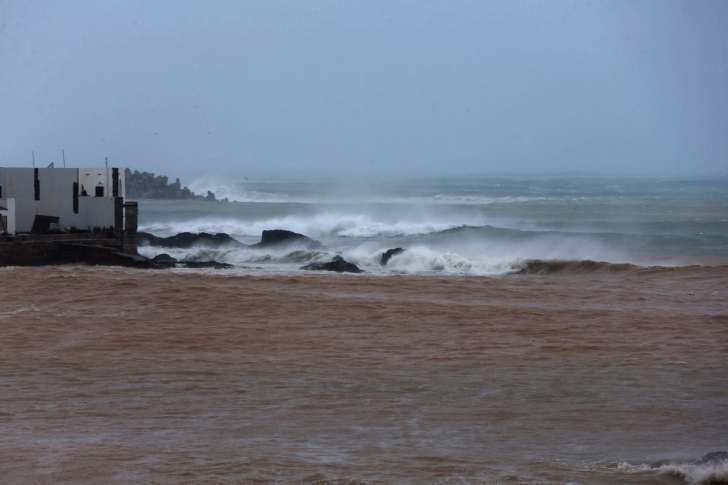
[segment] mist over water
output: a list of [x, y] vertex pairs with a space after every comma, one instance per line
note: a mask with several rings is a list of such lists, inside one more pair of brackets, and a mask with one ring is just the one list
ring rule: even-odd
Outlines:
[[[461, 179], [418, 179], [373, 183], [366, 181], [342, 184], [335, 180], [305, 181], [226, 181], [207, 176], [190, 184], [196, 192], [211, 190], [232, 203], [213, 203], [198, 201], [141, 201], [141, 229], [164, 237], [181, 232], [224, 232], [247, 244], [256, 243], [265, 229], [288, 229], [321, 241], [326, 247], [319, 251], [266, 250], [222, 248], [218, 249], [164, 250], [176, 257], [196, 259], [214, 258], [247, 269], [282, 271], [296, 270], [308, 261], [326, 260], [338, 253], [371, 273], [394, 274], [447, 274], [480, 275], [502, 274], [520, 270], [526, 260], [588, 260], [645, 265], [713, 264], [728, 259], [728, 185], [725, 180], [691, 180], [564, 178], [534, 179], [487, 178]], [[392, 258], [385, 268], [378, 263], [383, 250], [401, 246], [407, 251]], [[149, 256], [162, 251], [158, 248], [142, 248]]]

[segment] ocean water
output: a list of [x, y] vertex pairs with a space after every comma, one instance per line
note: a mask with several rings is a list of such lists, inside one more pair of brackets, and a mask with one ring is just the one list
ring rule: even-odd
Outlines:
[[[202, 201], [140, 201], [140, 229], [165, 237], [181, 232], [224, 232], [247, 244], [257, 242], [264, 229], [288, 229], [321, 241], [326, 248], [316, 251], [193, 248], [189, 250], [142, 248], [143, 254], [152, 255], [162, 252], [193, 260], [214, 259], [257, 271], [295, 271], [306, 262], [327, 260], [337, 253], [373, 274], [428, 274], [493, 275], [519, 271], [528, 260], [589, 260], [650, 266], [661, 265], [720, 264], [728, 260], [728, 179], [705, 180], [589, 178], [516, 179], [512, 178], [430, 179], [385, 182], [325, 180], [310, 181], [224, 181], [206, 178], [190, 184], [197, 193], [211, 190], [231, 203], [214, 203]], [[406, 248], [405, 252], [392, 258], [385, 268], [378, 263], [381, 252], [394, 247]]]
[[0, 269], [3, 293], [0, 380], [0, 467], [3, 484], [47, 483], [444, 484], [717, 485], [728, 481], [728, 266], [561, 274], [557, 277], [391, 277], [318, 274], [254, 275], [225, 272], [196, 273], [71, 265], [56, 267], [12, 267]]
[[[141, 228], [164, 237], [183, 231], [227, 232], [246, 244], [258, 241], [262, 230], [279, 228], [305, 233], [326, 245], [320, 250], [231, 248], [141, 248], [146, 255], [166, 251], [180, 258], [215, 259], [235, 264], [237, 269], [152, 271], [130, 268], [79, 266], [2, 268], [0, 394], [6, 398], [0, 413], [0, 466], [4, 483], [451, 483], [703, 485], [728, 483], [728, 186], [725, 181], [593, 180], [454, 180], [450, 179], [380, 184], [320, 182], [196, 182], [195, 190], [212, 189], [236, 202], [141, 201]], [[301, 264], [341, 254], [374, 276], [301, 272]], [[500, 275], [524, 269], [528, 272], [563, 271], [559, 276], [460, 277], [452, 275]], [[377, 262], [382, 251], [396, 246], [406, 249], [383, 267]]]

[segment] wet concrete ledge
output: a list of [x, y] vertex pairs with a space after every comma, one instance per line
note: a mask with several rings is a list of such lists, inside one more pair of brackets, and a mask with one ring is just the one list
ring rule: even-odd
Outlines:
[[22, 235], [12, 237], [6, 236], [0, 238], [0, 266], [38, 266], [62, 264], [76, 264], [113, 265], [135, 267], [153, 267], [152, 261], [138, 254], [133, 240], [128, 240], [105, 233], [82, 234]]

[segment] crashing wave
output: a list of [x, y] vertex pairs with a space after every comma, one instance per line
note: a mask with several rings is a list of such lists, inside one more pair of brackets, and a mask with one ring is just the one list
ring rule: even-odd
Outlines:
[[412, 235], [435, 233], [462, 226], [462, 224], [438, 221], [424, 221], [420, 222], [400, 221], [384, 222], [363, 214], [324, 213], [311, 216], [287, 216], [251, 221], [246, 221], [231, 219], [205, 218], [182, 221], [157, 222], [143, 225], [139, 230], [165, 236], [185, 232], [223, 232], [238, 238], [258, 237], [263, 230], [275, 227], [307, 235], [314, 238], [361, 237]]
[[617, 470], [627, 473], [654, 473], [672, 476], [682, 479], [688, 485], [719, 485], [728, 484], [728, 451], [719, 451], [706, 454], [698, 460], [678, 461], [667, 460], [649, 464], [639, 464], [621, 463], [617, 465]]

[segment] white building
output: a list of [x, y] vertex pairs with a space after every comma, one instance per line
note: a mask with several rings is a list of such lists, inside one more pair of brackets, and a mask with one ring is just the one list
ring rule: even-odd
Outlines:
[[118, 231], [123, 229], [125, 187], [124, 170], [116, 168], [89, 169], [81, 168], [30, 168], [0, 167], [0, 234], [30, 233], [35, 228], [37, 233], [45, 227], [62, 230], [89, 230], [113, 228]]

